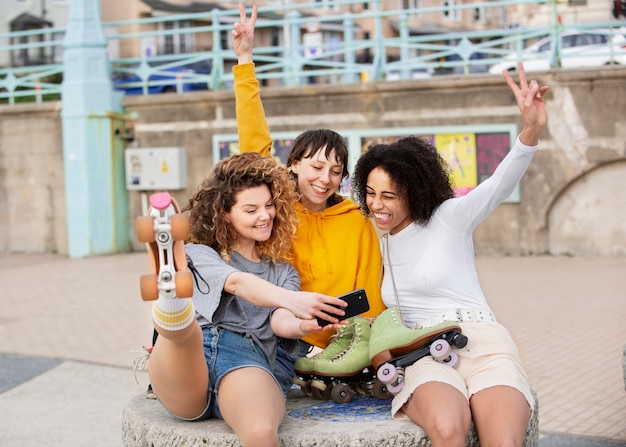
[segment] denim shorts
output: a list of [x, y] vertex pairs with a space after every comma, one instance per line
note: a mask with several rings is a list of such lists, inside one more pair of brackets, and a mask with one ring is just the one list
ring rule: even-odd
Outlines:
[[274, 370], [274, 375], [280, 384], [283, 394], [286, 396], [288, 392], [293, 386], [292, 380], [296, 375], [294, 367], [294, 363], [298, 358], [306, 356], [312, 346], [300, 340], [290, 340], [290, 342], [297, 344], [296, 353], [291, 356], [281, 342], [280, 340], [278, 344], [277, 355]]
[[182, 418], [189, 421], [205, 420], [213, 417], [222, 419], [217, 402], [217, 395], [221, 379], [230, 372], [245, 367], [257, 367], [264, 370], [273, 377], [280, 388], [280, 384], [272, 372], [264, 354], [254, 343], [249, 335], [236, 333], [220, 328], [211, 326], [202, 328], [204, 350], [209, 372], [209, 393], [207, 407], [201, 415], [193, 418]]

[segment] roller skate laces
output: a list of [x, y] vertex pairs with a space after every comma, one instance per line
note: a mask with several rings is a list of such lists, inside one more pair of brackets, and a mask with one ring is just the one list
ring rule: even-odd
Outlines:
[[[143, 346], [143, 350], [134, 350], [129, 352], [137, 354], [133, 360], [133, 373], [136, 384], [140, 386], [137, 376], [137, 371], [146, 371], [148, 368], [148, 362], [153, 349], [153, 347], [149, 347]], [[149, 384], [146, 394], [146, 399], [157, 399], [153, 392], [151, 384]]]

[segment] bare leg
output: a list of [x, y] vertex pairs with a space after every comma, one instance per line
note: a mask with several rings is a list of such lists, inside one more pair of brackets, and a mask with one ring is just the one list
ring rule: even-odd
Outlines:
[[424, 429], [429, 437], [433, 447], [465, 447], [471, 420], [470, 408], [465, 397], [456, 388], [441, 382], [429, 382], [417, 387], [411, 398], [403, 407], [404, 413], [413, 421]]
[[494, 386], [480, 391], [472, 396], [470, 404], [481, 447], [497, 446], [502, 447], [514, 446], [521, 447], [524, 442], [526, 431], [531, 414], [531, 410], [526, 399], [521, 392], [511, 387], [505, 386]]
[[208, 369], [203, 349], [203, 341], [202, 330], [196, 321], [181, 330], [171, 331], [155, 326], [159, 332], [159, 336], [151, 353], [149, 363], [149, 375], [152, 387], [160, 402], [171, 412], [180, 417], [192, 418], [201, 415], [208, 403]]
[[220, 411], [225, 421], [236, 433], [243, 447], [279, 447], [278, 428], [285, 416], [286, 408], [285, 401], [281, 390], [273, 377], [261, 368], [251, 367], [245, 367], [231, 372], [224, 376], [220, 382], [218, 392], [218, 402]]

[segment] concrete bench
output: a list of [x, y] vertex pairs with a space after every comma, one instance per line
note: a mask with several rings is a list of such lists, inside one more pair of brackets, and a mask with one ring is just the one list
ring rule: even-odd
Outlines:
[[[349, 404], [340, 404], [330, 401], [321, 401], [306, 397], [297, 388], [289, 392], [287, 403], [287, 415], [280, 429], [281, 447], [323, 447], [340, 446], [344, 447], [389, 446], [431, 447], [429, 439], [421, 428], [410, 421], [392, 420], [390, 414], [390, 400], [384, 401], [364, 396], [356, 396]], [[122, 427], [123, 447], [141, 447], [240, 446], [238, 439], [230, 428], [221, 420], [214, 419], [198, 422], [184, 422], [172, 417], [158, 401], [146, 399], [143, 393], [133, 398], [126, 407], [123, 414]], [[538, 419], [538, 405], [536, 399], [535, 410], [528, 426], [524, 447], [538, 447], [539, 442]], [[467, 446], [479, 446], [473, 425], [467, 440]]]

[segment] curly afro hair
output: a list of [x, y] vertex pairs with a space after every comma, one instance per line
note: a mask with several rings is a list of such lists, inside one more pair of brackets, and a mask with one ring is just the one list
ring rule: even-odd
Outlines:
[[265, 184], [269, 188], [276, 210], [271, 237], [266, 241], [256, 243], [261, 254], [273, 262], [289, 259], [289, 253], [296, 229], [296, 218], [293, 204], [297, 199], [294, 183], [291, 179], [285, 167], [280, 165], [271, 157], [264, 157], [257, 153], [251, 152], [232, 156], [217, 163], [211, 173], [203, 181], [196, 192], [185, 207], [183, 211], [190, 211], [190, 240], [195, 243], [207, 245], [215, 249], [226, 262], [230, 262], [233, 248], [237, 235], [231, 224], [226, 221], [223, 214], [230, 212], [236, 202], [238, 193], [244, 190]]
[[371, 171], [376, 168], [384, 170], [396, 185], [398, 194], [405, 199], [409, 207], [409, 214], [413, 221], [423, 225], [427, 224], [436, 208], [444, 201], [454, 196], [447, 164], [443, 158], [438, 154], [434, 146], [424, 139], [411, 136], [390, 144], [375, 144], [369, 147], [366, 153], [362, 155], [356, 164], [352, 178], [352, 197], [366, 216], [371, 214], [366, 202], [366, 191], [368, 177]]

